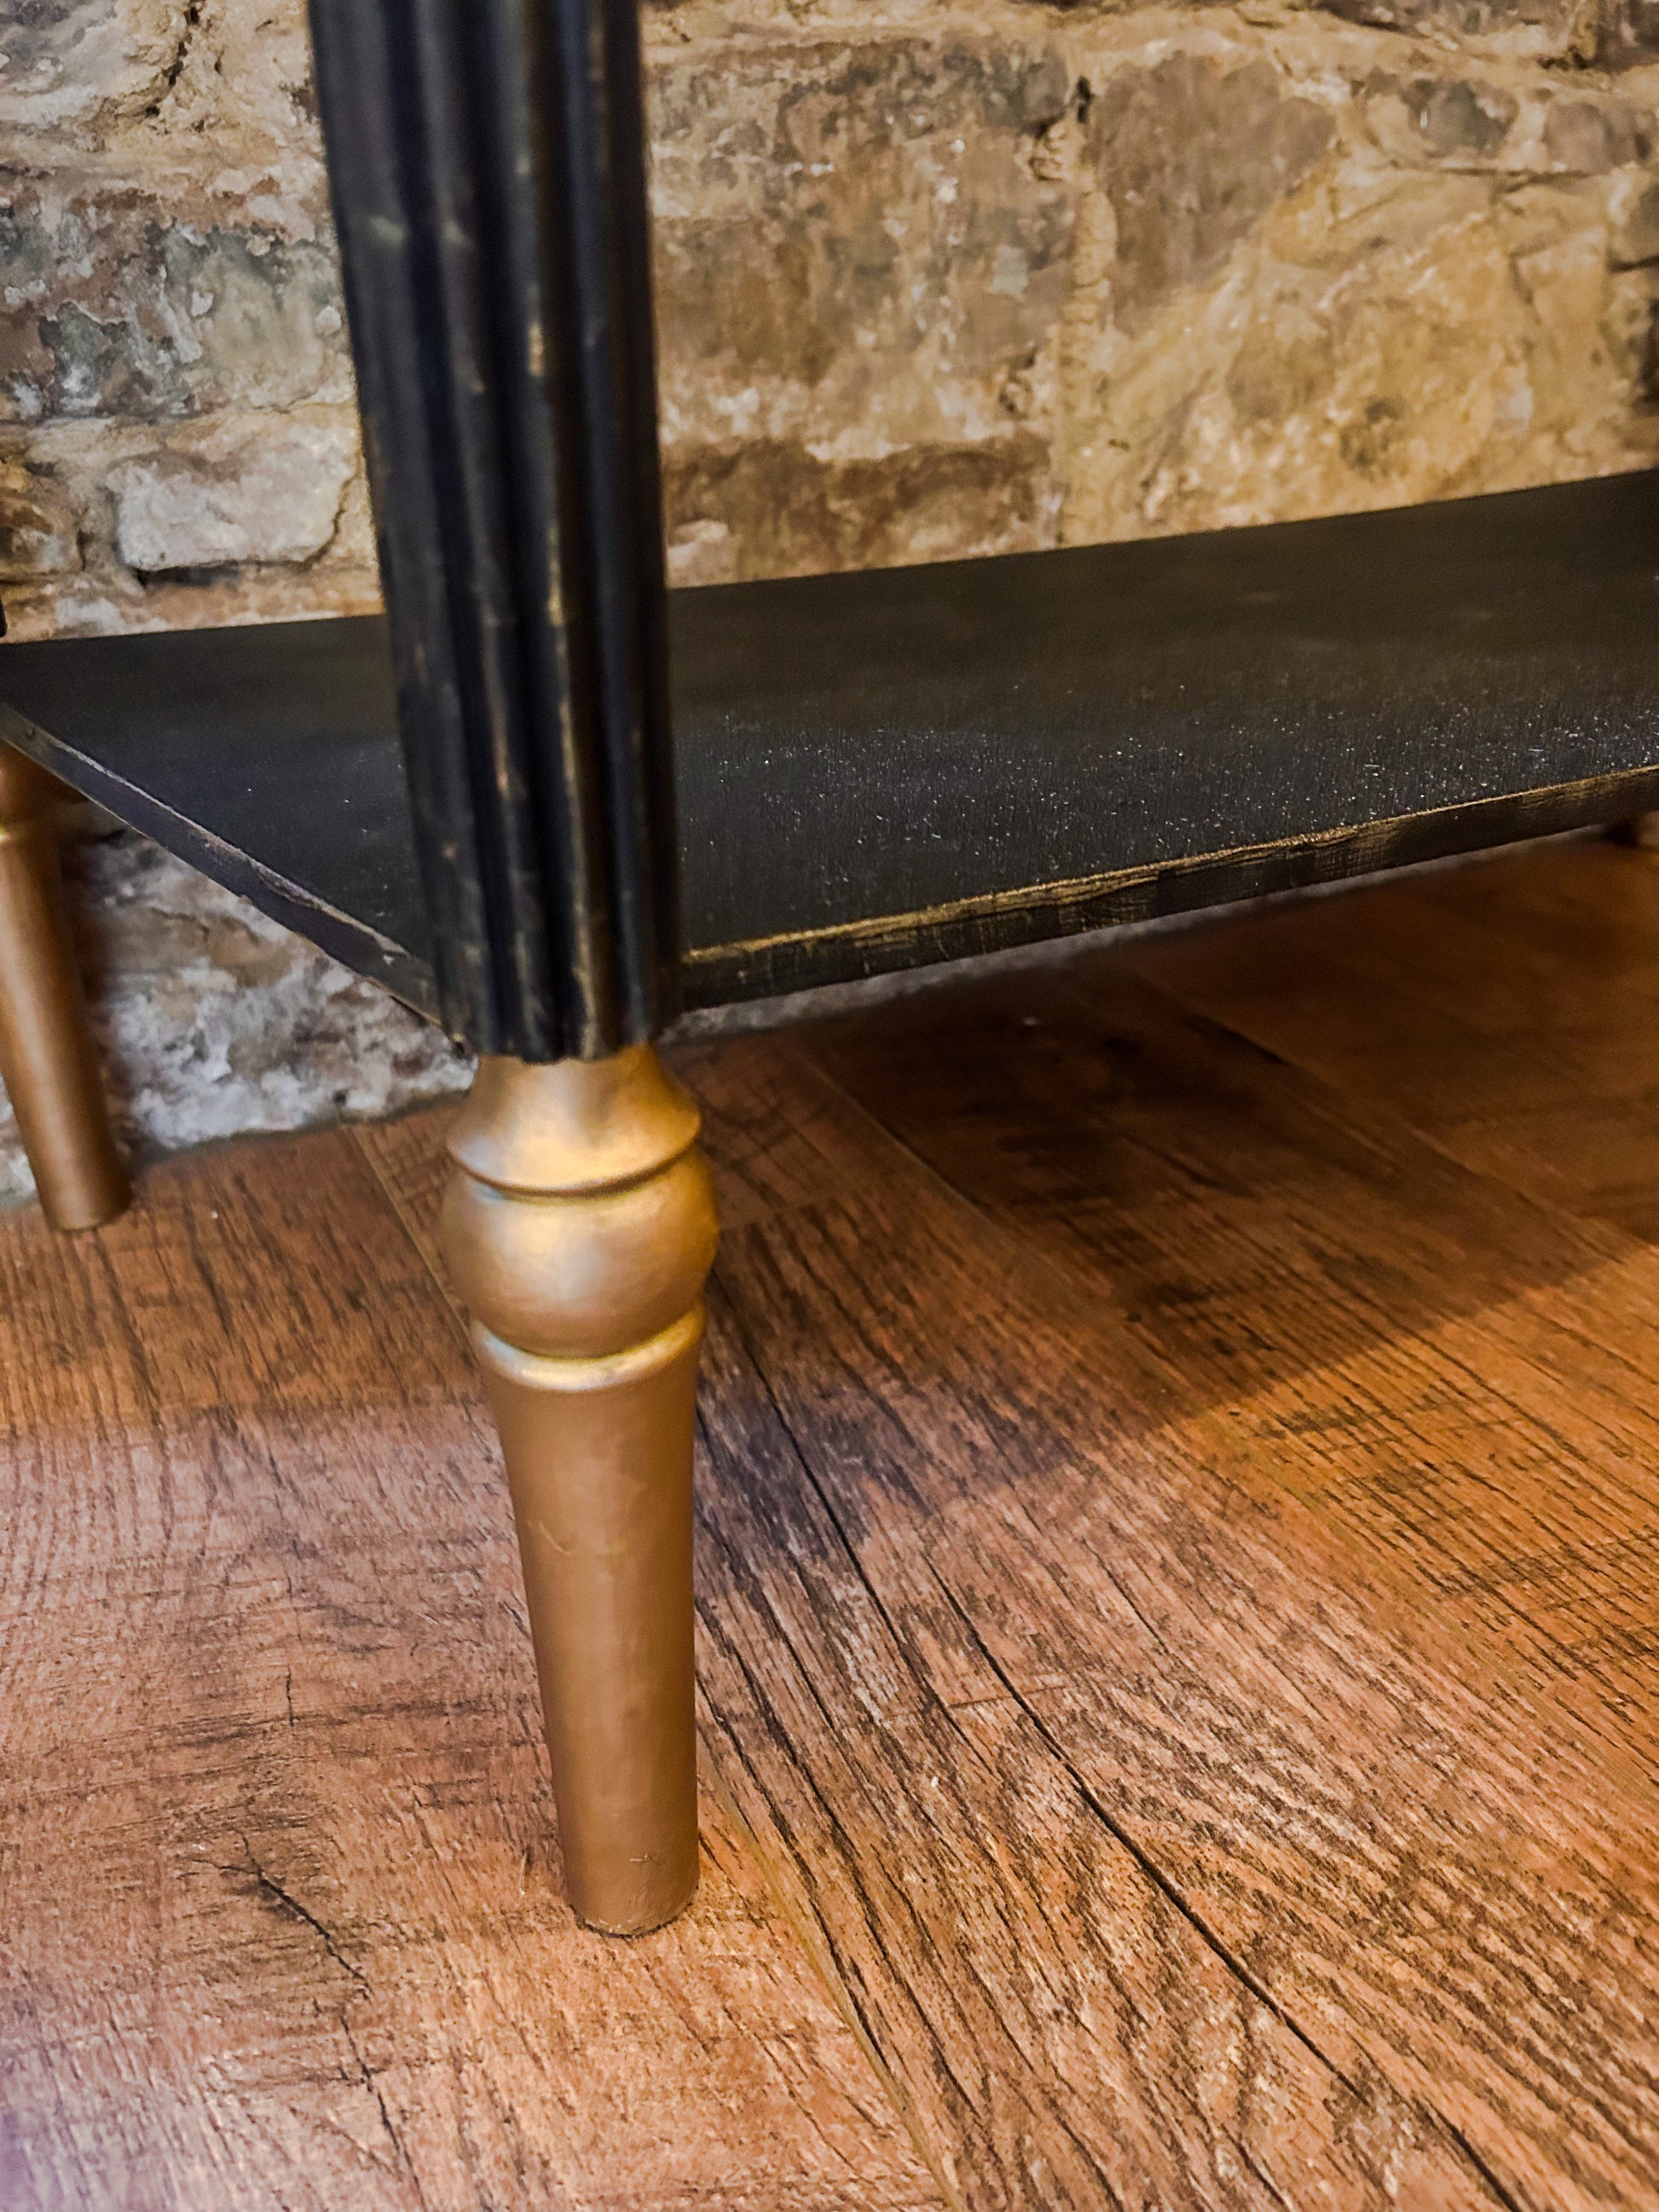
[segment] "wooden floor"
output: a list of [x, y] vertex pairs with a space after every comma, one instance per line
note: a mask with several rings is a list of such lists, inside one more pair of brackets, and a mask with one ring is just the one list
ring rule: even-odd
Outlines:
[[29, 1210], [0, 1222], [6, 1545], [0, 1557], [0, 2207], [449, 2212], [449, 2208], [1601, 2208], [1659, 2203], [1659, 856], [1576, 842], [954, 985], [848, 1018], [690, 1050], [729, 1224], [715, 1284], [698, 1482], [706, 1884], [684, 1923], [629, 1945], [579, 1932], [563, 1905], [521, 1598], [495, 1444], [429, 1248], [442, 1119], [207, 1152], [149, 1173], [135, 1212], [96, 1237], [54, 1243]]

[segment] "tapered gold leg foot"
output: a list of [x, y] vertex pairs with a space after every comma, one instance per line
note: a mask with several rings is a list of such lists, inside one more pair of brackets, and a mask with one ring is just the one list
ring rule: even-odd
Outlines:
[[52, 807], [64, 794], [54, 778], [9, 746], [0, 745], [0, 1070], [47, 1218], [58, 1230], [81, 1231], [106, 1222], [121, 1211], [130, 1197], [127, 1178], [113, 1145], [82, 988], [62, 903]]
[[611, 1933], [636, 1934], [669, 1921], [690, 1902], [697, 1881], [691, 1559], [691, 1449], [703, 1288], [719, 1231], [708, 1170], [696, 1146], [697, 1110], [647, 1046], [600, 1061], [538, 1065], [487, 1058], [450, 1141], [455, 1167], [441, 1225], [447, 1261], [474, 1316], [474, 1334], [501, 1435], [519, 1534], [571, 1903], [585, 1923]]

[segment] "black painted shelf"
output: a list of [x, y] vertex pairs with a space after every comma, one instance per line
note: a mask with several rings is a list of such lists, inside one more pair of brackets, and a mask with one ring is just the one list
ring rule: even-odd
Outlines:
[[[1366, 515], [943, 565], [681, 592], [672, 598], [672, 666], [689, 1004], [752, 997], [1577, 825], [1659, 805], [1659, 474], [1647, 473]], [[429, 1014], [436, 1004], [383, 621], [351, 619], [0, 645], [0, 733], [190, 862]]]

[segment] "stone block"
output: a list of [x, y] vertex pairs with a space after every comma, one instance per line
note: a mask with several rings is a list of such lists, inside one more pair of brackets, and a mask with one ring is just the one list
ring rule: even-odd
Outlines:
[[1113, 298], [1119, 318], [1133, 324], [1174, 293], [1214, 279], [1267, 215], [1310, 175], [1331, 149], [1335, 129], [1328, 107], [1303, 95], [1267, 57], [1208, 52], [1176, 52], [1148, 63], [1132, 59], [1095, 84], [1086, 115], [1089, 155], [1115, 211], [1117, 245]]
[[180, 64], [190, 31], [187, 0], [9, 0], [0, 39], [0, 125], [40, 131], [105, 125], [119, 118], [143, 117], [160, 105]]
[[1316, 4], [1332, 15], [1351, 22], [1414, 34], [1443, 46], [1462, 46], [1476, 52], [1534, 60], [1586, 62], [1595, 56], [1600, 33], [1598, 0], [1316, 0]]
[[1598, 15], [1594, 58], [1600, 68], [1618, 71], [1648, 64], [1659, 58], [1659, 0], [1604, 0]]
[[911, 447], [872, 458], [820, 459], [799, 441], [747, 440], [712, 447], [676, 444], [665, 458], [669, 572], [674, 585], [725, 583], [751, 574], [787, 574], [1033, 550], [1054, 540], [1056, 503], [1048, 447], [1035, 434], [1011, 428], [1006, 434], [970, 443]]
[[154, 420], [248, 406], [276, 409], [322, 398], [346, 399], [352, 389], [337, 261], [327, 240], [290, 238], [205, 194], [155, 198], [133, 186], [69, 189], [30, 179], [0, 185], [0, 418], [26, 422], [62, 416]]
[[124, 462], [111, 472], [109, 484], [115, 505], [115, 545], [125, 567], [141, 574], [259, 562], [304, 562], [315, 556], [332, 538], [357, 459], [356, 441], [346, 427], [333, 420], [310, 421], [292, 414], [250, 430], [243, 425], [228, 438], [210, 433], [184, 451], [170, 447]]
[[46, 470], [0, 456], [0, 583], [39, 577], [57, 578], [80, 567], [81, 557], [75, 506], [66, 487]]
[[1615, 179], [1608, 201], [1608, 252], [1611, 267], [1629, 270], [1659, 259], [1659, 177], [1644, 169], [1629, 168]]
[[1063, 301], [1072, 212], [1066, 197], [1033, 173], [1030, 148], [1073, 96], [1066, 63], [1041, 27], [994, 40], [971, 33], [755, 45], [659, 58], [653, 74], [653, 171], [664, 425], [670, 447], [801, 441], [817, 462], [872, 459], [902, 447], [933, 452], [1006, 431], [1001, 386], [1048, 329]]

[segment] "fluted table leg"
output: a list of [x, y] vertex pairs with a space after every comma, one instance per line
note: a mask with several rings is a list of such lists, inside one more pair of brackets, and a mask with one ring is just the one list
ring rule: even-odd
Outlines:
[[11, 746], [0, 745], [0, 1069], [46, 1217], [58, 1230], [79, 1231], [106, 1222], [121, 1211], [130, 1197], [128, 1182], [112, 1139], [82, 991], [62, 902], [53, 806], [65, 793], [54, 778]]
[[601, 1060], [537, 1064], [486, 1058], [450, 1142], [455, 1169], [442, 1219], [446, 1259], [474, 1317], [473, 1333], [500, 1429], [514, 1506], [571, 1902], [584, 1922], [611, 1933], [640, 1933], [672, 1918], [691, 1899], [697, 1880], [691, 1558], [691, 1454], [703, 1286], [719, 1236], [710, 1175], [696, 1144], [698, 1113], [648, 1045]]

